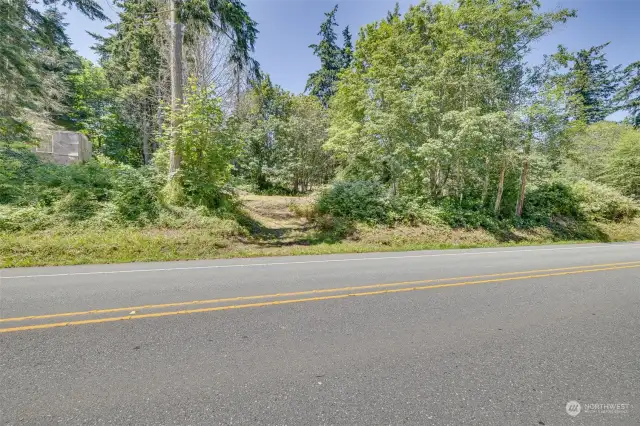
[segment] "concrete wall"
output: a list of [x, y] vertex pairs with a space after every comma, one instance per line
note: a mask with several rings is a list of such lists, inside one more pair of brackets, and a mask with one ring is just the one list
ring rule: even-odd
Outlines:
[[35, 151], [46, 158], [58, 164], [69, 164], [80, 161], [81, 162], [87, 161], [91, 158], [92, 152], [92, 147], [85, 135], [75, 132], [59, 131], [54, 133], [50, 143], [44, 143]]

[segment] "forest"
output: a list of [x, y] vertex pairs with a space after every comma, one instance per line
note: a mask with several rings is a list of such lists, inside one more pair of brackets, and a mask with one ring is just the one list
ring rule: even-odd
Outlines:
[[[606, 54], [609, 43], [571, 51], [561, 45], [540, 63], [530, 64], [527, 57], [537, 42], [579, 15], [579, 10], [559, 9], [545, 11], [537, 0], [457, 0], [445, 3], [423, 1], [403, 12], [397, 6], [353, 35], [348, 27], [339, 32], [339, 6], [318, 17], [317, 43], [309, 46], [321, 66], [309, 75], [304, 93], [291, 93], [275, 83], [253, 55], [260, 28], [239, 0], [121, 0], [114, 3], [119, 18], [110, 23], [99, 3], [92, 0], [7, 0], [0, 2], [0, 246], [0, 266], [8, 266], [449, 247], [569, 241], [640, 240], [640, 57], [623, 64], [609, 64]], [[53, 164], [35, 150], [56, 131], [82, 132], [94, 146], [92, 160], [66, 166]], [[78, 56], [66, 31], [65, 12], [72, 7], [109, 30], [108, 37], [93, 33], [98, 62]]]

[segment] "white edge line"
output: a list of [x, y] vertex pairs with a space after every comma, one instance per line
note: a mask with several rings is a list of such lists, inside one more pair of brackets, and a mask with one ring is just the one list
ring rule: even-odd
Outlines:
[[532, 252], [543, 251], [578, 250], [625, 246], [640, 246], [640, 244], [634, 243], [628, 243], [624, 244], [619, 244], [573, 247], [564, 247], [537, 249], [504, 250], [494, 251], [471, 252], [457, 253], [446, 253], [417, 255], [395, 256], [355, 258], [282, 262], [258, 263], [218, 265], [166, 268], [127, 270], [82, 272], [53, 274], [10, 276], [3, 276], [2, 280], [16, 279], [37, 278], [71, 276], [96, 275], [135, 273], [160, 272], [187, 270], [195, 270], [250, 267], [259, 267], [323, 263], [346, 262], [389, 260], [399, 259], [456, 256], [464, 256], [483, 255], [507, 253]]

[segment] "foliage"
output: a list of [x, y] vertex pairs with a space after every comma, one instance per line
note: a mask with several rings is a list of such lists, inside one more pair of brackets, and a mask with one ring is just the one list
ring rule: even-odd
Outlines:
[[318, 35], [322, 38], [319, 44], [313, 44], [309, 46], [320, 60], [321, 64], [320, 69], [310, 74], [306, 86], [305, 91], [314, 96], [318, 97], [324, 106], [327, 107], [331, 98], [335, 93], [339, 73], [350, 66], [353, 58], [351, 36], [348, 25], [343, 32], [343, 48], [339, 47], [337, 43], [337, 37], [333, 27], [338, 25], [335, 18], [338, 8], [337, 4], [330, 12], [325, 13], [326, 19], [321, 25]]
[[573, 180], [586, 179], [608, 185], [631, 197], [640, 198], [640, 190], [640, 131], [631, 127], [630, 125], [610, 122], [602, 122], [588, 126], [573, 136], [569, 156], [563, 168], [563, 174]]
[[245, 96], [236, 116], [241, 123], [240, 127], [243, 146], [243, 152], [236, 165], [236, 173], [253, 186], [254, 190], [264, 193], [303, 193], [329, 181], [333, 175], [333, 158], [323, 148], [329, 123], [328, 113], [315, 97], [302, 95], [295, 96], [272, 84], [270, 79], [267, 75], [261, 83]]
[[559, 52], [555, 56], [561, 65], [570, 67], [570, 71], [566, 74], [564, 84], [568, 100], [569, 113], [575, 119], [590, 124], [603, 120], [617, 109], [614, 102], [620, 78], [620, 66], [609, 70], [603, 50], [609, 43], [581, 50], [575, 53], [569, 53], [562, 45]]
[[[237, 127], [233, 120], [226, 120], [220, 108], [220, 99], [212, 96], [212, 88], [199, 88], [193, 79], [186, 91], [183, 104], [177, 112], [167, 111], [169, 119], [165, 124], [163, 134], [160, 139], [167, 149], [172, 143], [176, 152], [182, 156], [182, 165], [177, 175], [167, 183], [172, 186], [177, 184], [191, 203], [212, 208], [220, 207], [225, 198], [223, 189], [231, 177], [232, 161], [239, 152], [236, 135]], [[168, 168], [167, 163], [160, 167]], [[169, 123], [175, 123], [173, 127]]]
[[562, 168], [564, 175], [576, 180], [583, 179], [595, 181], [603, 181], [606, 169], [606, 165], [609, 161], [610, 155], [618, 144], [623, 133], [628, 132], [628, 127], [612, 122], [603, 121], [598, 123], [592, 124], [577, 132], [571, 138], [570, 147], [566, 161]]
[[[27, 149], [5, 149], [0, 150], [0, 204], [12, 206], [5, 211], [3, 220], [5, 229], [37, 229], [43, 224], [50, 226], [62, 223], [74, 223], [86, 221], [102, 214], [110, 214], [113, 223], [149, 223], [157, 218], [161, 207], [157, 195], [158, 189], [145, 169], [136, 169], [101, 157], [86, 164], [75, 164], [64, 166], [43, 162]], [[19, 218], [25, 220], [21, 225]]]
[[[28, 122], [29, 116], [34, 116], [44, 121], [56, 120], [68, 110], [68, 95], [70, 90], [68, 76], [79, 67], [79, 59], [76, 53], [72, 50], [70, 41], [65, 32], [64, 13], [51, 6], [52, 1], [44, 1], [44, 7], [36, 7], [37, 2], [33, 0], [0, 1], [0, 55], [3, 59], [3, 69], [0, 75], [0, 144], [31, 140], [31, 127]], [[91, 19], [107, 19], [98, 3], [93, 0], [66, 0], [61, 5], [68, 7], [76, 7], [82, 13]]]
[[235, 115], [240, 123], [240, 136], [243, 146], [242, 152], [236, 164], [236, 173], [250, 183], [256, 190], [263, 191], [273, 188], [277, 184], [269, 179], [270, 171], [278, 168], [279, 159], [276, 153], [276, 147], [283, 134], [283, 124], [290, 115], [292, 95], [279, 86], [272, 84], [270, 77], [266, 74], [265, 78], [243, 97]]
[[625, 195], [640, 199], [640, 130], [634, 130], [628, 129], [622, 132], [620, 139], [611, 153], [609, 160], [605, 165], [605, 173], [603, 180], [619, 190]]
[[323, 192], [318, 200], [318, 209], [319, 213], [361, 221], [376, 223], [385, 223], [387, 217], [385, 197], [385, 190], [383, 186], [375, 182], [369, 181], [351, 181], [347, 182], [337, 182], [329, 189]]
[[290, 114], [282, 127], [282, 136], [277, 142], [275, 149], [279, 167], [272, 169], [271, 174], [271, 179], [276, 185], [285, 187], [292, 188], [294, 193], [304, 193], [321, 184], [327, 183], [332, 176], [332, 158], [323, 148], [326, 138], [326, 131], [329, 119], [326, 111], [315, 97], [300, 95], [292, 98]]
[[[324, 187], [316, 204], [291, 209], [316, 225], [308, 241], [334, 242], [358, 232], [358, 221], [372, 226], [435, 225], [442, 227], [482, 228], [503, 239], [515, 227], [544, 227], [554, 237], [604, 238], [600, 226], [636, 218], [640, 196], [639, 62], [631, 63], [624, 71], [608, 65], [604, 45], [570, 52], [563, 47], [535, 68], [526, 63], [532, 44], [576, 14], [570, 10], [542, 11], [538, 0], [460, 0], [432, 4], [424, 1], [401, 14], [398, 6], [384, 18], [363, 27], [354, 48], [348, 26], [342, 33], [343, 44], [336, 30], [337, 6], [327, 13], [320, 27], [320, 41], [310, 46], [320, 61], [320, 68], [308, 76], [306, 95], [292, 94], [262, 75], [252, 54], [259, 31], [240, 0], [188, 0], [179, 2], [178, 19], [184, 26], [183, 66], [192, 76], [184, 95], [171, 110], [166, 107], [171, 96], [166, 6], [155, 0], [118, 1], [118, 23], [108, 26], [109, 36], [96, 36], [99, 66], [77, 56], [65, 31], [64, 15], [47, 0], [39, 8], [34, 0], [0, 1], [0, 56], [4, 59], [0, 82], [0, 231], [5, 233], [58, 232], [67, 229], [104, 230], [130, 227], [193, 230], [225, 228], [201, 244], [214, 251], [226, 238], [243, 234], [237, 221], [221, 222], [238, 214], [235, 190], [240, 185], [262, 193], [305, 194]], [[29, 150], [43, 122], [86, 134], [94, 145], [95, 160], [65, 167], [45, 162]], [[105, 19], [95, 0], [63, 0], [62, 6], [77, 7], [90, 18]], [[148, 242], [154, 251], [149, 257], [164, 257], [157, 238], [140, 234], [136, 247]], [[603, 121], [618, 108], [628, 111], [630, 125]], [[171, 151], [181, 158], [181, 167], [167, 179]], [[203, 250], [190, 248], [188, 256], [203, 256]], [[104, 248], [91, 246], [102, 257]], [[170, 243], [189, 245], [179, 238]]]
[[637, 61], [630, 64], [625, 68], [621, 86], [616, 96], [616, 100], [622, 103], [621, 108], [627, 110], [629, 114], [628, 121], [636, 128], [640, 128], [640, 61]]
[[338, 181], [321, 193], [316, 205], [317, 213], [338, 218], [371, 223], [386, 224], [406, 223], [411, 224], [442, 224], [446, 220], [441, 209], [428, 205], [422, 200], [411, 197], [392, 196], [382, 184], [372, 181]]
[[150, 179], [148, 173], [145, 175], [144, 170], [136, 169], [127, 165], [122, 165], [117, 168], [114, 178], [113, 185], [113, 190], [110, 198], [116, 209], [118, 217], [124, 221], [146, 223], [154, 223], [158, 217], [160, 212], [160, 203], [157, 195], [159, 190]]
[[575, 194], [575, 198], [579, 201], [581, 209], [587, 219], [599, 221], [613, 221], [617, 222], [625, 220], [630, 220], [638, 216], [640, 212], [640, 205], [632, 199], [623, 195], [616, 190], [605, 185], [583, 180], [582, 180], [573, 185], [572, 189]]
[[532, 189], [528, 195], [528, 200], [524, 210], [523, 218], [531, 223], [540, 224], [547, 224], [551, 220], [556, 217], [568, 218], [576, 220], [581, 220], [583, 218], [578, 199], [570, 186], [564, 183], [555, 181], [555, 182], [546, 183]]
[[[388, 186], [394, 194], [424, 197], [432, 204], [444, 203], [453, 206], [493, 204], [493, 197], [499, 213], [502, 189], [491, 195], [496, 188], [511, 187], [515, 182], [504, 182], [504, 177], [518, 179], [518, 175], [510, 172], [515, 164], [528, 162], [539, 146], [541, 151], [556, 144], [554, 138], [562, 133], [564, 120], [553, 117], [556, 111], [545, 104], [531, 105], [530, 85], [524, 59], [532, 42], [546, 34], [554, 25], [573, 16], [573, 11], [563, 10], [551, 13], [538, 13], [537, 2], [507, 1], [482, 1], [429, 4], [424, 2], [410, 9], [403, 17], [394, 12], [386, 20], [369, 24], [362, 30], [354, 55], [354, 66], [344, 71], [331, 105], [332, 120], [326, 147], [334, 152], [342, 166], [342, 176], [351, 179], [377, 180]], [[542, 99], [550, 104], [551, 95]]]

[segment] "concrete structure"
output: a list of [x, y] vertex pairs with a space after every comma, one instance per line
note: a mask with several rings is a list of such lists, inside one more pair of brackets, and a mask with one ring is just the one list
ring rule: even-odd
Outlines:
[[58, 164], [69, 164], [80, 161], [81, 162], [87, 161], [91, 158], [92, 152], [92, 146], [85, 135], [76, 132], [62, 131], [58, 131], [53, 134], [50, 142], [44, 142], [35, 150], [44, 157]]

